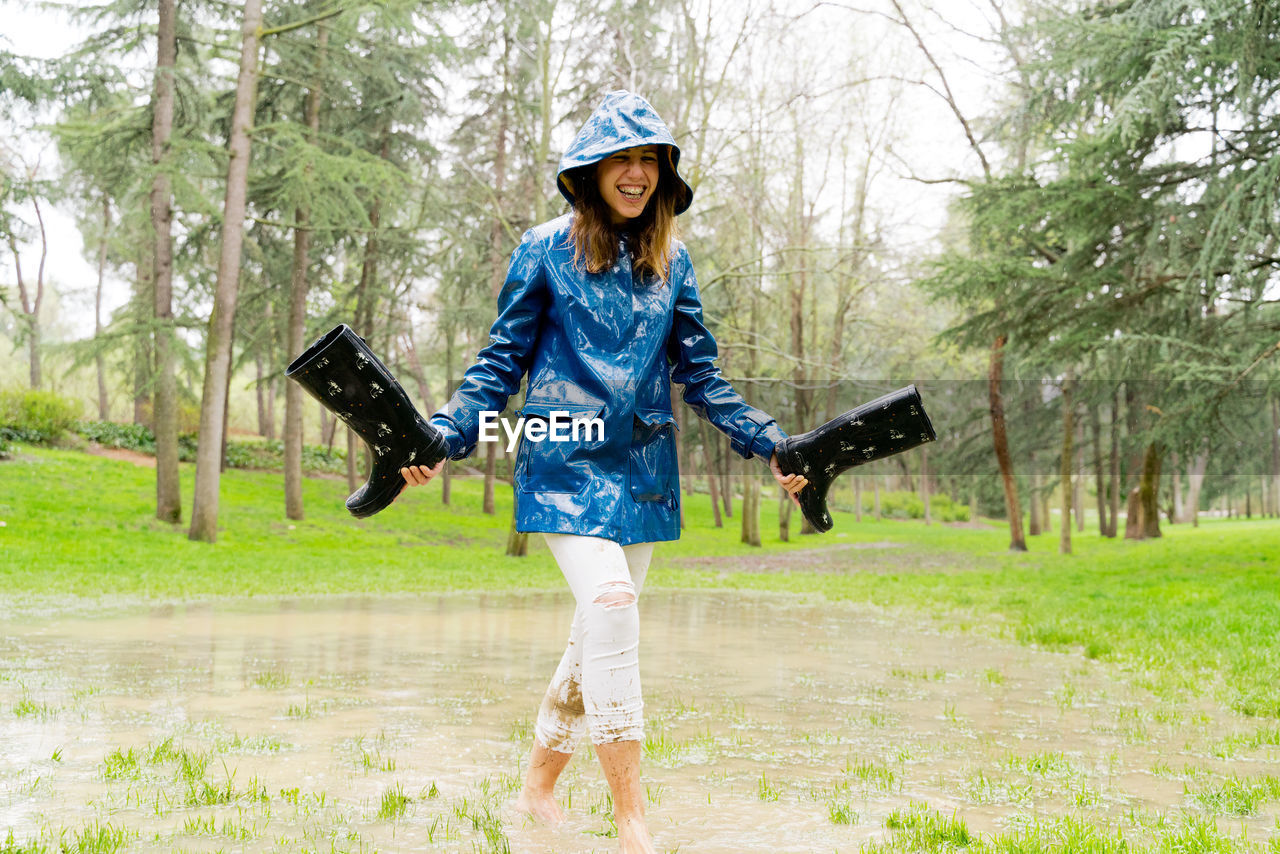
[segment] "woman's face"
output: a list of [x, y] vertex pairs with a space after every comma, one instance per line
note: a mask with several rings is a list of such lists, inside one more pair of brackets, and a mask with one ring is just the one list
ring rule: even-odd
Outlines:
[[658, 146], [651, 145], [626, 149], [609, 156], [599, 163], [596, 170], [596, 180], [599, 193], [610, 209], [612, 224], [619, 225], [640, 215], [657, 187], [659, 176]]

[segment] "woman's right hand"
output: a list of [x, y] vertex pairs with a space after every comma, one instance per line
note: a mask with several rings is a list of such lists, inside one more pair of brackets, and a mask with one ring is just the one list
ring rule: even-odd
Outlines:
[[424, 486], [442, 470], [447, 460], [441, 460], [433, 469], [418, 465], [401, 468], [400, 472], [405, 481], [405, 485], [401, 491], [410, 486]]

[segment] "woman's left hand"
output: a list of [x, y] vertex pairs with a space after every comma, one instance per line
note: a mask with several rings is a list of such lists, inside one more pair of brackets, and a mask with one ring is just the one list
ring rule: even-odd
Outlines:
[[810, 482], [801, 474], [783, 474], [778, 463], [776, 453], [771, 456], [769, 463], [770, 469], [776, 481], [790, 496], [793, 502], [799, 507], [798, 493]]

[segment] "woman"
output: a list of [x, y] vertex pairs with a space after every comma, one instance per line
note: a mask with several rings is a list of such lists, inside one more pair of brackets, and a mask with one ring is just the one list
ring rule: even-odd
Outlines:
[[[569, 441], [523, 441], [516, 461], [517, 530], [543, 533], [578, 602], [568, 645], [540, 708], [527, 779], [517, 802], [518, 810], [553, 824], [564, 819], [553, 797], [554, 784], [588, 730], [612, 792], [621, 852], [651, 852], [639, 772], [643, 724], [637, 648], [639, 632], [637, 599], [655, 542], [678, 539], [680, 512], [670, 382], [682, 383], [684, 401], [728, 435], [737, 454], [769, 460], [774, 477], [793, 498], [809, 482], [801, 475], [782, 475], [772, 450], [785, 436], [771, 417], [747, 405], [718, 372], [715, 342], [705, 326], [692, 265], [676, 234], [675, 217], [689, 207], [693, 191], [678, 174], [679, 151], [670, 132], [644, 98], [622, 91], [610, 93], [586, 123], [560, 162], [557, 184], [573, 211], [528, 231], [514, 253], [490, 340], [447, 405], [430, 419], [445, 438], [452, 460], [469, 456], [479, 439], [481, 414], [500, 412], [527, 372], [530, 380], [522, 416], [527, 420], [601, 420], [604, 432], [582, 431]], [[408, 485], [425, 485], [441, 469], [413, 466], [400, 470]]]

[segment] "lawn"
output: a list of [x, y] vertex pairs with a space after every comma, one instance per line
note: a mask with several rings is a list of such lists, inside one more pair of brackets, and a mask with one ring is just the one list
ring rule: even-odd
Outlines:
[[[736, 517], [715, 529], [706, 495], [687, 496], [684, 537], [659, 547], [645, 590], [668, 610], [685, 601], [694, 611], [740, 600], [740, 611], [776, 607], [774, 645], [805, 630], [799, 616], [854, 603], [821, 629], [843, 639], [814, 649], [835, 662], [868, 637], [842, 637], [843, 627], [881, 614], [894, 637], [848, 685], [842, 663], [833, 682], [811, 672], [794, 677], [807, 698], [792, 708], [785, 726], [766, 718], [771, 705], [746, 707], [730, 692], [718, 699], [656, 692], [646, 756], [654, 771], [651, 807], [694, 811], [703, 786], [744, 809], [770, 809], [827, 830], [878, 825], [881, 835], [858, 844], [863, 851], [1244, 851], [1231, 822], [1248, 820], [1249, 851], [1280, 852], [1271, 810], [1280, 798], [1274, 763], [1280, 744], [1280, 521], [1206, 520], [1199, 527], [1167, 526], [1161, 539], [1136, 543], [1077, 533], [1074, 555], [1058, 555], [1056, 533], [1033, 539], [1031, 553], [1010, 553], [1002, 524], [949, 525], [837, 517], [831, 534], [778, 539], [776, 501], [764, 502], [760, 549], [738, 543]], [[279, 474], [236, 470], [223, 474], [219, 542], [203, 545], [153, 518], [153, 470], [72, 451], [22, 448], [16, 459], [0, 464], [0, 613], [18, 636], [44, 617], [142, 613], [162, 602], [202, 620], [247, 602], [357, 594], [378, 597], [451, 591], [564, 591], [558, 570], [537, 536], [526, 559], [503, 556], [512, 495], [500, 486], [495, 515], [483, 514], [479, 478], [457, 477], [451, 506], [441, 506], [438, 486], [414, 491], [373, 519], [353, 520], [342, 506], [345, 482], [325, 477], [305, 480], [306, 520], [286, 521]], [[170, 788], [195, 785], [168, 767], [183, 757], [160, 750], [171, 739], [240, 762], [239, 734], [197, 729], [157, 731], [155, 744], [123, 744], [113, 753], [73, 757], [111, 797], [177, 797]], [[296, 751], [326, 742], [302, 731], [344, 714], [344, 690], [264, 660], [248, 659], [244, 696], [265, 709], [252, 720], [295, 730]], [[425, 822], [436, 796], [388, 785], [379, 803], [360, 801], [365, 776], [396, 777], [395, 763], [367, 758], [350, 790], [341, 792], [339, 819], [318, 808], [298, 813], [325, 833], [357, 817], [371, 833], [407, 808]], [[40, 687], [37, 665], [17, 659], [19, 693], [0, 708], [21, 731], [51, 732], [76, 713], [96, 722], [108, 697]], [[511, 793], [530, 724], [523, 716], [511, 723], [514, 740], [476, 768], [510, 762], [510, 771], [459, 788], [441, 816], [490, 816]], [[480, 676], [455, 698], [447, 681], [407, 708], [428, 718], [439, 701], [479, 716], [511, 687]], [[66, 775], [58, 747], [52, 757], [16, 771], [19, 805]], [[300, 811], [297, 788], [230, 795], [266, 827], [271, 811]], [[74, 850], [119, 851], [115, 842], [81, 845], [85, 834], [124, 833], [113, 825], [68, 829], [55, 822], [46, 830]], [[400, 746], [407, 760], [425, 761], [431, 726], [417, 726]], [[709, 783], [699, 776], [697, 756], [709, 752], [738, 771]], [[213, 833], [216, 810], [189, 817], [181, 838]], [[897, 660], [927, 638], [920, 625], [932, 626], [942, 654]], [[966, 708], [1000, 709], [1035, 708], [1023, 717], [970, 718]], [[1021, 739], [1020, 726], [1042, 738], [1088, 739], [1073, 750]], [[1025, 649], [1031, 671], [992, 652], [1000, 647]], [[1151, 791], [1178, 809], [1136, 810]], [[597, 797], [599, 782], [589, 766], [573, 779]], [[744, 634], [740, 642], [763, 659], [770, 641]], [[991, 825], [990, 810], [996, 809], [1034, 823]], [[9, 837], [0, 852], [47, 850]], [[513, 620], [530, 616], [518, 597], [506, 605]], [[395, 741], [394, 734], [371, 730], [359, 739]], [[532, 678], [523, 658], [505, 671]], [[193, 470], [183, 467], [188, 510]], [[139, 766], [124, 775], [112, 758]], [[867, 707], [845, 704], [851, 690]]]

